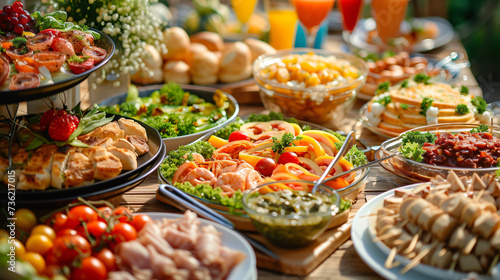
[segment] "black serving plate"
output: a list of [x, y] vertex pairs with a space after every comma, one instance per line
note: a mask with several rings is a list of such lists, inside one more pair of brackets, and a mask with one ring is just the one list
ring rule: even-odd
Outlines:
[[11, 104], [38, 99], [56, 94], [69, 89], [83, 82], [90, 74], [106, 64], [114, 53], [115, 49], [115, 45], [109, 36], [98, 30], [92, 29], [94, 31], [100, 34], [100, 39], [95, 41], [95, 46], [105, 49], [107, 54], [104, 60], [97, 64], [91, 69], [83, 73], [75, 75], [69, 78], [54, 83], [49, 85], [40, 85], [39, 87], [20, 90], [0, 90], [2, 97], [0, 100], [0, 105]]
[[[115, 196], [126, 191], [142, 177], [143, 179], [157, 168], [164, 158], [166, 153], [165, 146], [157, 130], [139, 121], [134, 120], [146, 129], [150, 151], [138, 158], [138, 165], [137, 169], [125, 171], [116, 177], [106, 180], [98, 181], [93, 184], [84, 186], [60, 189], [50, 188], [41, 191], [33, 190], [16, 190], [15, 195], [15, 200], [16, 204], [30, 205], [35, 204], [43, 204], [46, 208], [48, 203], [60, 202], [61, 201], [68, 202], [79, 197], [87, 197], [91, 196], [108, 197]], [[4, 185], [0, 191], [0, 202], [5, 203], [8, 199], [8, 194], [7, 187]], [[124, 117], [115, 115], [115, 120]]]

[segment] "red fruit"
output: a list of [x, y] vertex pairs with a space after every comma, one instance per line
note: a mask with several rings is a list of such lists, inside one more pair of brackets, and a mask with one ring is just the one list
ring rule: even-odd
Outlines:
[[68, 61], [68, 65], [72, 72], [73, 72], [76, 74], [80, 74], [84, 72], [93, 68], [94, 66], [94, 59], [90, 58], [87, 58], [86, 60], [80, 63], [78, 62], [72, 61]]
[[41, 131], [46, 131], [49, 127], [50, 124], [56, 115], [56, 111], [51, 109], [51, 110], [46, 111], [42, 116], [40, 120], [40, 127]]
[[23, 11], [23, 4], [21, 2], [17, 1], [13, 3], [12, 6], [13, 11], [18, 12]]
[[255, 171], [256, 170], [264, 176], [266, 176], [267, 177], [272, 175], [272, 173], [277, 166], [276, 162], [273, 159], [269, 158], [261, 158], [257, 163], [255, 167]]
[[40, 33], [47, 33], [53, 35], [55, 37], [60, 37], [60, 35], [61, 31], [56, 29], [54, 29], [48, 28], [50, 29], [46, 29], [39, 32]]
[[241, 140], [250, 140], [249, 136], [244, 132], [240, 131], [235, 131], [231, 133], [228, 140], [230, 142]]
[[74, 122], [74, 118], [69, 116], [71, 115], [61, 115], [63, 116], [58, 115], [53, 119], [49, 126], [49, 135], [53, 140], [60, 141], [67, 141], [72, 133], [76, 130], [77, 126]]
[[279, 158], [278, 160], [278, 164], [282, 164], [291, 163], [300, 164], [297, 154], [293, 152], [284, 152]]
[[52, 43], [51, 45], [51, 49], [54, 51], [62, 53], [66, 55], [68, 56], [66, 57], [71, 57], [75, 55], [75, 53], [73, 45], [67, 40], [63, 38], [54, 38]]

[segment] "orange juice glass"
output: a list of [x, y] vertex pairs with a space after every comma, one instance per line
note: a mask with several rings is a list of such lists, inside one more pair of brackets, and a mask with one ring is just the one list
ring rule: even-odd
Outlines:
[[319, 26], [321, 23], [327, 16], [332, 9], [334, 4], [334, 0], [293, 0], [299, 20], [309, 32], [313, 29]]
[[376, 22], [376, 26], [378, 35], [383, 42], [387, 44], [391, 38], [397, 38], [400, 33], [400, 26], [405, 16], [409, 0], [372, 0], [372, 14]]
[[257, 0], [231, 0], [231, 4], [236, 16], [241, 23], [244, 24], [248, 22], [255, 8]]
[[270, 45], [279, 50], [284, 49], [289, 49], [293, 47], [294, 38], [295, 32], [295, 28], [297, 20], [297, 15], [293, 6], [289, 0], [267, 0], [263, 2], [268, 15], [270, 26], [269, 41]]

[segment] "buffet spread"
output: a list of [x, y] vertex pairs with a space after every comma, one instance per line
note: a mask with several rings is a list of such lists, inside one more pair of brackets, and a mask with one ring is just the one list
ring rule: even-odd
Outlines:
[[[2, 104], [13, 104], [53, 95], [75, 86], [95, 72], [106, 78], [110, 57], [115, 55], [111, 67], [134, 65], [128, 91], [102, 100], [99, 105], [56, 108], [52, 101], [44, 111], [20, 116], [2, 116], [0, 151], [1, 200], [9, 222], [0, 232], [0, 259], [9, 265], [8, 269], [28, 279], [257, 279], [257, 267], [302, 276], [309, 274], [351, 237], [359, 256], [382, 277], [408, 279], [420, 276], [443, 279], [476, 277], [496, 280], [500, 267], [500, 181], [500, 127], [494, 125], [494, 113], [479, 93], [457, 82], [461, 67], [449, 66], [459, 55], [441, 61], [413, 52], [425, 40], [439, 40], [447, 30], [438, 21], [410, 19], [402, 24], [404, 12], [391, 19], [398, 29], [383, 26], [380, 15], [388, 1], [373, 1], [374, 18], [363, 21], [363, 27], [376, 23], [376, 28], [363, 31], [363, 42], [386, 51], [370, 53], [359, 49], [350, 53], [304, 48], [278, 50], [264, 41], [242, 35], [240, 40], [230, 42], [218, 28], [188, 34], [182, 27], [153, 24], [154, 40], [132, 36], [142, 48], [142, 55], [131, 55], [122, 37], [115, 53], [117, 31], [110, 22], [119, 21], [127, 26], [132, 19], [121, 16], [124, 8], [110, 5], [96, 9], [101, 28], [88, 19], [75, 19], [71, 7], [30, 13], [17, 1], [0, 11], [0, 91], [8, 97]], [[363, 197], [373, 159], [393, 175], [415, 184], [385, 192], [364, 205]], [[373, 151], [346, 131], [333, 131], [354, 107], [357, 99], [367, 101], [359, 110], [359, 123], [367, 130], [388, 139]], [[184, 211], [180, 214], [134, 211], [122, 205], [126, 196], [142, 189], [148, 176], [155, 179], [147, 199], [164, 203]], [[238, 117], [240, 107], [235, 98], [217, 87], [239, 87], [243, 84], [255, 84], [266, 111]], [[354, 25], [344, 21], [345, 41], [355, 48], [360, 33], [352, 32], [359, 18], [348, 14], [349, 1], [340, 1], [345, 20], [356, 18]], [[214, 20], [216, 3], [205, 4], [195, 0], [198, 16]], [[306, 28], [308, 37], [319, 23], [297, 10], [299, 20]], [[237, 10], [242, 32], [253, 11], [245, 17], [246, 8]], [[329, 5], [315, 8], [330, 10], [334, 1], [324, 1]], [[231, 1], [236, 11], [239, 1]], [[411, 31], [402, 27], [411, 24]]]

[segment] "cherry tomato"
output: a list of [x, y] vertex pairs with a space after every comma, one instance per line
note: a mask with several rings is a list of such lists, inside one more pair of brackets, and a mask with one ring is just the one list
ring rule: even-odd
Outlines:
[[91, 257], [86, 257], [81, 260], [81, 265], [73, 269], [70, 276], [70, 280], [107, 280], [107, 270], [105, 266], [98, 258], [90, 256]]
[[44, 272], [46, 265], [45, 260], [41, 254], [34, 252], [27, 252], [23, 257], [22, 259], [27, 262], [28, 262], [34, 267], [38, 274], [40, 274]]
[[33, 235], [34, 235], [38, 234], [47, 236], [52, 242], [56, 237], [56, 234], [53, 228], [50, 227], [46, 225], [36, 225], [32, 230], [30, 234]]
[[103, 207], [101, 207], [97, 208], [99, 212], [98, 213], [98, 220], [100, 221], [107, 222], [107, 218], [108, 220], [114, 213], [113, 209], [107, 206]]
[[58, 231], [56, 235], [56, 237], [61, 237], [66, 235], [70, 235], [71, 237], [71, 235], [75, 236], [73, 235], [78, 235], [78, 232], [74, 229], [63, 229], [59, 231]]
[[0, 229], [0, 242], [4, 239], [8, 238], [10, 235], [6, 230], [2, 229]]
[[261, 158], [257, 163], [255, 167], [255, 171], [256, 170], [262, 174], [262, 175], [267, 177], [272, 175], [273, 170], [275, 169], [277, 165], [275, 161], [273, 159], [269, 158]]
[[119, 216], [118, 219], [121, 222], [130, 222], [132, 219], [132, 214], [131, 210], [123, 206], [120, 206], [114, 209], [114, 215]]
[[279, 157], [278, 162], [278, 164], [282, 164], [291, 163], [300, 164], [297, 154], [293, 152], [285, 152]]
[[36, 235], [30, 235], [26, 242], [26, 247], [27, 251], [32, 252], [36, 252], [42, 255], [46, 254], [54, 245], [52, 241], [47, 236], [39, 234], [34, 234]]
[[44, 255], [45, 261], [47, 266], [50, 265], [58, 265], [59, 263], [58, 258], [55, 256], [54, 251], [54, 247], [53, 247], [47, 251]]
[[[95, 46], [87, 46], [82, 50], [83, 55], [87, 56], [93, 59], [95, 64], [103, 61], [107, 54], [106, 50], [103, 49]], [[93, 42], [93, 38], [91, 35], [92, 40]], [[87, 34], [86, 37], [88, 38]]]
[[63, 276], [64, 274], [61, 266], [54, 264], [47, 264], [46, 269], [45, 269], [43, 274], [51, 279], [52, 279], [56, 276]]
[[9, 239], [8, 243], [9, 243], [10, 246], [14, 246], [15, 248], [15, 252], [17, 257], [23, 258], [24, 254], [26, 253], [26, 249], [22, 242], [17, 239], [13, 238], [15, 239]]
[[130, 223], [136, 230], [138, 232], [143, 228], [145, 224], [153, 221], [149, 216], [142, 214], [138, 214], [137, 216], [136, 214]]
[[50, 29], [46, 29], [39, 32], [40, 33], [45, 33], [53, 35], [55, 37], [59, 37], [61, 32], [60, 30], [49, 28]]
[[87, 223], [91, 221], [96, 221], [98, 216], [96, 212], [90, 207], [85, 205], [79, 205], [74, 207], [69, 211], [68, 216], [67, 227], [70, 228], [74, 228], [79, 225], [80, 225], [82, 221]]
[[79, 62], [72, 61], [68, 61], [68, 65], [72, 72], [76, 74], [80, 74], [89, 70], [93, 68], [94, 66], [94, 59], [90, 58], [86, 58], [83, 62], [79, 63]]
[[230, 134], [228, 141], [231, 142], [239, 140], [245, 140], [249, 141], [250, 139], [248, 135], [244, 132], [237, 130], [239, 131], [235, 131]]
[[100, 260], [105, 266], [108, 271], [113, 271], [118, 270], [117, 264], [116, 263], [116, 259], [114, 254], [111, 250], [107, 248], [104, 248], [98, 252], [94, 252], [92, 255]]
[[119, 244], [119, 243], [127, 241], [134, 240], [137, 238], [137, 232], [134, 227], [127, 223], [123, 223], [116, 224], [111, 233], [114, 236], [115, 244]]
[[25, 208], [22, 208], [17, 210], [14, 216], [16, 220], [16, 228], [24, 232], [28, 233], [35, 227], [37, 223], [37, 219], [35, 214], [30, 210]]
[[59, 264], [68, 264], [72, 263], [74, 259], [78, 256], [85, 257], [91, 255], [91, 246], [85, 238], [78, 235], [73, 236], [71, 235], [64, 235], [66, 236], [59, 237], [55, 239], [54, 244], [53, 252]]
[[[95, 239], [97, 244], [98, 244], [101, 238], [105, 233], [107, 228], [107, 224], [105, 222], [96, 220], [97, 221], [92, 221], [86, 224], [88, 233], [92, 236], [91, 237]], [[87, 238], [88, 237], [83, 226], [79, 226], [77, 230], [78, 233], [82, 236]]]

